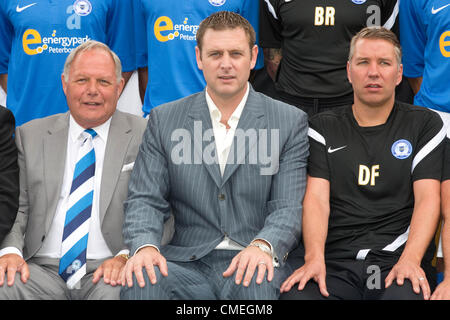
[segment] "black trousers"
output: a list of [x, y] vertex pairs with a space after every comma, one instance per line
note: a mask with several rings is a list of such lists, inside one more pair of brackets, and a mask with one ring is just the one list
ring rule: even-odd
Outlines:
[[[318, 285], [314, 280], [310, 280], [302, 291], [298, 291], [298, 284], [294, 285], [289, 292], [283, 293], [280, 297], [281, 300], [423, 300], [423, 293], [417, 294], [413, 291], [412, 285], [409, 279], [405, 279], [404, 284], [400, 287], [394, 280], [389, 288], [385, 288], [385, 279], [397, 261], [398, 257], [389, 257], [372, 255], [369, 253], [365, 260], [343, 259], [326, 260], [326, 284], [330, 297], [325, 297], [321, 295]], [[434, 269], [430, 264], [422, 268], [424, 268], [432, 293], [436, 285], [436, 274]], [[298, 268], [304, 264], [303, 257], [295, 257], [290, 263], [294, 270]]]

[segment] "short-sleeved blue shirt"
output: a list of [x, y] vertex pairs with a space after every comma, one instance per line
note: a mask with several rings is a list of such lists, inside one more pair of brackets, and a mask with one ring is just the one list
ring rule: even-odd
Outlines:
[[445, 112], [450, 112], [450, 2], [447, 0], [402, 0], [400, 3], [400, 26], [401, 42], [403, 50], [403, 56], [404, 76], [412, 78], [423, 77], [423, 79], [420, 90], [415, 97], [414, 104]]
[[[134, 0], [135, 21], [138, 67], [148, 67], [148, 81], [143, 108], [144, 113], [148, 113], [153, 108], [164, 103], [178, 99], [203, 90], [206, 85], [202, 71], [198, 69], [195, 56], [196, 34], [200, 22], [214, 12], [226, 10], [238, 13], [248, 20], [258, 33], [259, 2], [255, 0], [167, 0], [160, 1], [147, 0]], [[261, 68], [263, 64], [261, 49], [255, 69]]]
[[[131, 2], [119, 0], [0, 0], [0, 30], [9, 31], [9, 36], [0, 37], [0, 73], [8, 72], [8, 84], [7, 107], [14, 113], [16, 120], [16, 125], [20, 125], [30, 120], [62, 112], [67, 112], [68, 108], [62, 88], [61, 77], [65, 60], [73, 48], [90, 39], [104, 42], [120, 57], [124, 71], [131, 71], [136, 69], [136, 59], [134, 39], [133, 35], [132, 10]], [[8, 70], [1, 69], [2, 62], [9, 59]], [[9, 51], [9, 57], [4, 56]]]

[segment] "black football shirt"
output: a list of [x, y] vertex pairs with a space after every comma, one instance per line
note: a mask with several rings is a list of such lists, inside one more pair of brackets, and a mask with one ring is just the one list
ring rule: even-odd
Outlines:
[[438, 114], [425, 108], [408, 105], [397, 101], [385, 124], [372, 127], [360, 127], [354, 118], [351, 106], [342, 107], [313, 116], [310, 120], [309, 136], [310, 140], [310, 155], [308, 163], [308, 174], [313, 177], [323, 178], [330, 181], [330, 212], [328, 234], [326, 242], [326, 258], [345, 258], [364, 259], [369, 252], [399, 256], [402, 252], [407, 239], [414, 206], [413, 181], [424, 179], [441, 179], [444, 147], [445, 129]]

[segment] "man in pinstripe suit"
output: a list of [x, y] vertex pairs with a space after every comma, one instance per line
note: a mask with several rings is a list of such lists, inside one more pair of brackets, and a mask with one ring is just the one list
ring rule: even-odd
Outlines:
[[[307, 122], [306, 114], [293, 107], [271, 99], [254, 91], [247, 81], [250, 71], [254, 67], [257, 55], [254, 32], [250, 24], [238, 14], [224, 11], [213, 14], [203, 21], [198, 29], [196, 55], [199, 68], [203, 71], [207, 84], [204, 91], [154, 109], [152, 111], [130, 182], [128, 199], [125, 204], [124, 236], [133, 256], [122, 273], [122, 299], [278, 299], [280, 284], [290, 271], [285, 263], [288, 254], [297, 244], [300, 237], [302, 206], [306, 178], [306, 160], [308, 155]], [[175, 234], [167, 245], [160, 246], [164, 222], [172, 213], [175, 218]]]

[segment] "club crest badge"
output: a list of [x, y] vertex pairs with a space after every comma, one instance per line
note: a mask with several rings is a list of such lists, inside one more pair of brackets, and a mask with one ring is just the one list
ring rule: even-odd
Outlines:
[[352, 2], [359, 5], [364, 3], [368, 0], [352, 0]]
[[226, 0], [209, 0], [209, 3], [214, 6], [223, 6], [221, 5], [225, 4]]
[[398, 159], [404, 159], [408, 158], [411, 154], [413, 150], [411, 143], [407, 140], [403, 139], [400, 139], [393, 143], [392, 148], [391, 146], [391, 151], [394, 157]]
[[73, 5], [73, 8], [76, 14], [80, 16], [86, 16], [90, 14], [92, 10], [92, 5], [89, 0], [76, 0]]

